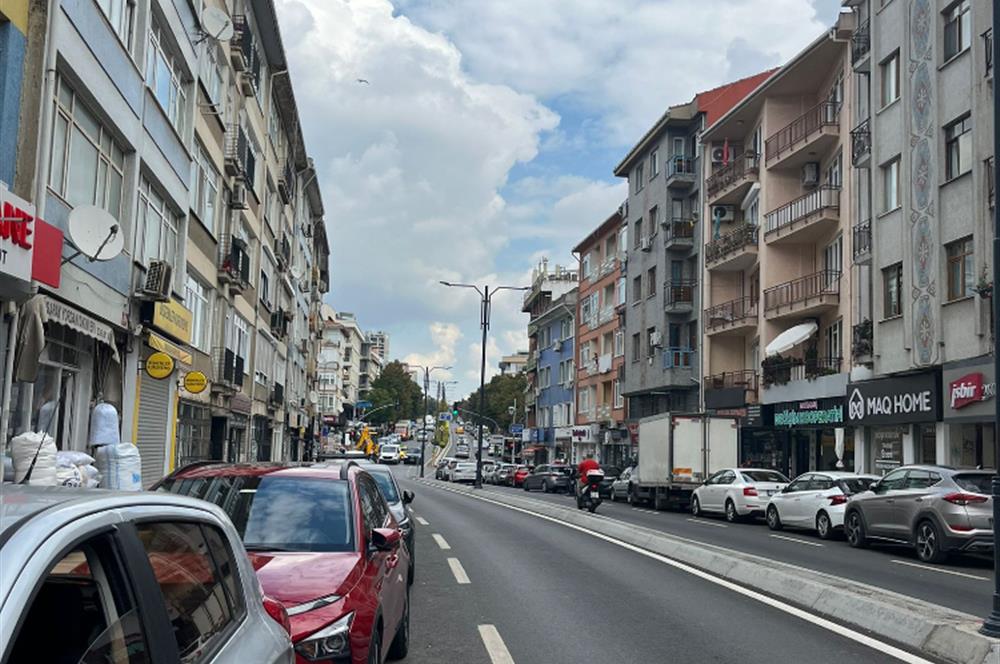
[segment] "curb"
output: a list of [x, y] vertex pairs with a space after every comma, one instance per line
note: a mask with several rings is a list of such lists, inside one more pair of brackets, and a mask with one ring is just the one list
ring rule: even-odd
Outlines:
[[[694, 543], [663, 532], [529, 499], [490, 493], [490, 500], [586, 528], [683, 563], [745, 587], [759, 591], [827, 618], [904, 646], [914, 651], [954, 664], [1000, 664], [1000, 640], [986, 637], [977, 632], [982, 622], [978, 617], [880, 588], [757, 556]], [[478, 497], [483, 495], [471, 488], [457, 485], [440, 486], [435, 482], [424, 480], [424, 484], [446, 490]]]

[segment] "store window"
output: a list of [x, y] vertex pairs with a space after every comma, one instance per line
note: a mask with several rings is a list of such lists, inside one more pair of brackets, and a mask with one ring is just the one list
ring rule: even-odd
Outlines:
[[950, 465], [962, 468], [996, 468], [995, 445], [995, 426], [991, 423], [969, 423], [971, 424], [952, 425], [950, 441]]
[[197, 461], [211, 459], [211, 414], [208, 406], [180, 400], [178, 406], [177, 436], [178, 462], [180, 466]]
[[936, 426], [933, 424], [916, 425], [916, 439], [917, 445], [918, 463], [929, 464], [937, 464], [936, 443]]

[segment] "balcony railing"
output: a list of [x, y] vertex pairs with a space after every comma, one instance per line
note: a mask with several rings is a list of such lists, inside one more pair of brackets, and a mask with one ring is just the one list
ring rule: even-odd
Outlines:
[[673, 280], [665, 282], [664, 289], [665, 305], [668, 309], [680, 305], [692, 305], [695, 291], [697, 286], [697, 281], [692, 279], [683, 279], [679, 280]]
[[861, 60], [869, 53], [871, 41], [870, 36], [870, 20], [866, 20], [861, 25], [857, 27], [853, 34], [851, 39], [852, 65], [856, 65]]
[[729, 163], [716, 170], [706, 181], [706, 189], [709, 197], [712, 197], [750, 175], [756, 176], [759, 171], [759, 154], [748, 151], [742, 155], [738, 155]]
[[769, 359], [762, 363], [762, 381], [765, 388], [774, 385], [784, 385], [791, 381], [802, 380], [812, 380], [821, 376], [841, 373], [842, 357], [811, 357], [803, 358], [778, 356]]
[[823, 185], [818, 188], [766, 214], [765, 216], [766, 232], [769, 233], [804, 219], [824, 209], [839, 209], [840, 199], [840, 187], [836, 185]]
[[696, 361], [695, 350], [689, 348], [679, 347], [669, 347], [664, 349], [663, 354], [663, 369], [691, 369], [695, 367]]
[[707, 308], [704, 313], [704, 325], [709, 330], [731, 324], [748, 318], [756, 319], [758, 311], [758, 300], [752, 296], [745, 296]]
[[870, 120], [866, 118], [851, 131], [852, 161], [852, 165], [856, 167], [862, 167], [867, 163], [870, 158], [871, 152], [871, 141]]
[[988, 78], [992, 77], [993, 73], [993, 40], [992, 29], [988, 29], [983, 35], [985, 51], [985, 77]]
[[766, 311], [802, 302], [821, 295], [839, 295], [840, 280], [841, 272], [837, 270], [823, 270], [818, 272], [786, 282], [764, 290], [764, 306]]
[[780, 158], [797, 144], [807, 139], [817, 132], [827, 127], [835, 127], [839, 125], [840, 104], [835, 102], [821, 102], [804, 113], [770, 137], [765, 142], [766, 163], [772, 163]]
[[667, 162], [665, 172], [665, 178], [668, 186], [678, 185], [687, 186], [693, 183], [696, 177], [697, 169], [695, 158], [681, 155], [677, 155], [670, 158]]
[[245, 359], [237, 354], [232, 350], [223, 346], [213, 347], [213, 366], [215, 374], [212, 383], [213, 389], [237, 390], [243, 385], [244, 379]]
[[615, 316], [615, 307], [607, 307], [599, 311], [597, 318], [598, 325], [602, 325], [612, 321]]
[[737, 370], [739, 371], [724, 372], [704, 377], [703, 386], [704, 390], [711, 390], [732, 389], [736, 388], [745, 390], [754, 397], [747, 401], [756, 401], [756, 397], [758, 392], [758, 373], [754, 370]]
[[674, 242], [690, 244], [694, 241], [694, 222], [692, 218], [676, 217], [662, 221], [665, 232], [665, 242]]
[[726, 257], [729, 254], [751, 245], [756, 246], [758, 242], [758, 227], [751, 224], [742, 224], [732, 231], [708, 243], [705, 248], [705, 259], [708, 264]]
[[855, 264], [864, 264], [870, 259], [872, 243], [871, 220], [869, 219], [854, 225], [852, 230], [853, 236], [852, 241], [853, 257]]

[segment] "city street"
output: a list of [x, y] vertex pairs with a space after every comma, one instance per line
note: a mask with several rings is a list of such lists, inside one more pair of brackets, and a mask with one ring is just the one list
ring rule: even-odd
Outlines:
[[449, 492], [446, 484], [410, 480], [416, 469], [397, 470], [402, 486], [417, 493], [412, 509], [418, 520], [418, 568], [413, 593], [413, 621], [409, 662], [456, 662], [687, 661], [729, 661], [754, 662], [799, 661], [807, 652], [809, 662], [886, 662], [901, 653], [875, 641], [865, 645], [771, 606], [765, 597], [752, 598], [613, 543], [497, 505]]

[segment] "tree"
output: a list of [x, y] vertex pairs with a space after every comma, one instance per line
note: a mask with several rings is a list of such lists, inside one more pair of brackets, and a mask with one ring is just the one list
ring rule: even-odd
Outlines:
[[[518, 404], [518, 412], [522, 411], [527, 385], [527, 378], [522, 374], [497, 374], [486, 384], [485, 416], [495, 421], [503, 427], [509, 427], [517, 417], [519, 413], [515, 412], [513, 417], [508, 413], [508, 408], [514, 405], [515, 399]], [[478, 413], [479, 407], [479, 391], [478, 389], [460, 403], [460, 407], [466, 411], [465, 416], [470, 418], [470, 413]], [[493, 426], [486, 419], [487, 426]]]
[[397, 404], [373, 413], [369, 421], [375, 424], [392, 423], [402, 419], [415, 419], [423, 416], [423, 396], [422, 391], [400, 361], [393, 361], [385, 366], [380, 376], [372, 382], [372, 388], [369, 394], [369, 399], [372, 403], [372, 409], [391, 404]]

